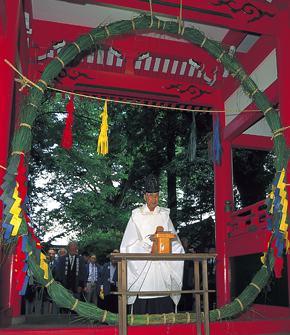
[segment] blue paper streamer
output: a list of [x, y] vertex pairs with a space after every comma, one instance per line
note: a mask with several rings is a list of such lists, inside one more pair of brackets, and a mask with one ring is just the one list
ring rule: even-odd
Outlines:
[[29, 279], [29, 277], [27, 274], [25, 277], [21, 291], [18, 293], [21, 295], [25, 295]]
[[220, 160], [222, 153], [222, 148], [220, 140], [219, 126], [219, 122], [218, 113], [216, 113], [216, 118], [214, 123], [213, 132], [212, 152], [212, 156], [213, 162], [217, 162], [217, 164], [220, 164]]
[[268, 223], [267, 227], [269, 231], [272, 231], [272, 217], [268, 217], [267, 220], [267, 225]]

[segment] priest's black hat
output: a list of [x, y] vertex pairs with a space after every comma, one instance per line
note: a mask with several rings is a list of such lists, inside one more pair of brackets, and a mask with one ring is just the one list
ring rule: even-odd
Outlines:
[[150, 174], [146, 179], [145, 184], [145, 192], [148, 193], [155, 193], [159, 192], [159, 184], [158, 179], [154, 174]]

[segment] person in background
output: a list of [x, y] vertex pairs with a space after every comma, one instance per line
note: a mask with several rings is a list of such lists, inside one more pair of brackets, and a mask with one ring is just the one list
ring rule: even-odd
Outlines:
[[[54, 279], [56, 279], [56, 271], [57, 265], [59, 262], [59, 261], [55, 259], [55, 251], [52, 249], [51, 249], [48, 251], [50, 258], [49, 266], [52, 272]], [[59, 314], [59, 308], [56, 303], [57, 302], [52, 301], [50, 304], [51, 310], [51, 314]]]
[[46, 261], [49, 265], [50, 260], [50, 256], [49, 253], [46, 253]]
[[61, 248], [62, 249], [59, 249], [58, 253], [59, 259], [67, 254], [67, 251], [65, 249]]
[[81, 255], [83, 258], [85, 262], [85, 264], [88, 264], [90, 261], [90, 257], [91, 257], [89, 253], [87, 252], [89, 251], [83, 251]]
[[96, 254], [91, 254], [90, 257], [90, 262], [89, 262], [85, 265], [87, 270], [87, 277], [86, 286], [84, 289], [86, 299], [88, 303], [92, 303], [98, 306], [98, 297], [100, 293], [101, 277], [101, 268], [99, 264], [95, 262], [97, 262], [97, 258]]
[[[118, 289], [118, 271], [117, 262], [116, 260], [112, 260], [111, 262], [106, 263], [103, 267], [101, 277], [102, 275], [102, 280], [104, 299], [104, 309], [109, 311], [113, 313], [118, 313], [118, 295], [112, 294], [110, 293], [112, 292], [116, 292]], [[119, 253], [119, 249], [115, 249], [114, 248], [113, 253]]]
[[[56, 271], [56, 276], [57, 280], [61, 282], [64, 287], [72, 292], [74, 297], [80, 301], [80, 294], [84, 287], [85, 287], [85, 283], [87, 278], [87, 272], [84, 261], [82, 257], [76, 254], [77, 246], [76, 242], [70, 242], [68, 245], [68, 254], [60, 258]], [[63, 311], [64, 313], [67, 311]]]

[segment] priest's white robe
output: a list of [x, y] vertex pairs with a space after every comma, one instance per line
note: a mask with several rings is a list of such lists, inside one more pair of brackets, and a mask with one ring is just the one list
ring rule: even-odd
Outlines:
[[[177, 291], [182, 289], [183, 265], [184, 261], [128, 261], [127, 270], [127, 287], [128, 291]], [[155, 234], [157, 226], [162, 226], [164, 230], [176, 234], [175, 230], [169, 215], [171, 210], [157, 206], [154, 211], [150, 211], [146, 204], [132, 211], [131, 217], [127, 225], [121, 245], [120, 250], [121, 253], [150, 253], [151, 251], [153, 242], [150, 239], [150, 235]], [[172, 253], [185, 253], [178, 236], [177, 239], [172, 241]], [[170, 295], [176, 306], [180, 299], [180, 294], [172, 294]], [[132, 305], [136, 299], [136, 295], [128, 296], [127, 303]], [[140, 295], [138, 299], [147, 299], [160, 297], [162, 296], [146, 296]]]

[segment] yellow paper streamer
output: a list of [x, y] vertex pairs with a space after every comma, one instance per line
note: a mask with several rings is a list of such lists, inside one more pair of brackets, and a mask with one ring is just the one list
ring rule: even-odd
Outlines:
[[285, 173], [285, 169], [283, 169], [281, 173], [277, 187], [279, 188], [279, 196], [281, 197], [282, 213], [282, 217], [279, 230], [284, 232], [287, 231], [288, 227], [288, 225], [286, 222], [287, 213], [288, 205], [288, 201], [286, 198], [287, 193], [285, 189], [286, 185], [284, 181]]
[[20, 226], [22, 220], [19, 216], [19, 215], [21, 212], [21, 208], [20, 206], [21, 202], [21, 198], [18, 197], [18, 189], [19, 185], [17, 182], [14, 190], [13, 197], [15, 200], [9, 212], [12, 214], [13, 214], [13, 216], [10, 222], [14, 227], [11, 233], [12, 236], [16, 236]]
[[48, 264], [46, 262], [46, 257], [42, 252], [40, 255], [40, 267], [44, 272], [44, 279], [48, 279]]
[[102, 154], [103, 155], [107, 154], [108, 152], [108, 138], [107, 134], [108, 128], [107, 117], [108, 119], [107, 110], [107, 99], [105, 102], [104, 109], [103, 113], [101, 113], [100, 117], [102, 117], [101, 131], [99, 136], [98, 143], [97, 152]]
[[264, 252], [262, 257], [260, 258], [263, 265], [265, 263], [266, 255], [266, 253]]

